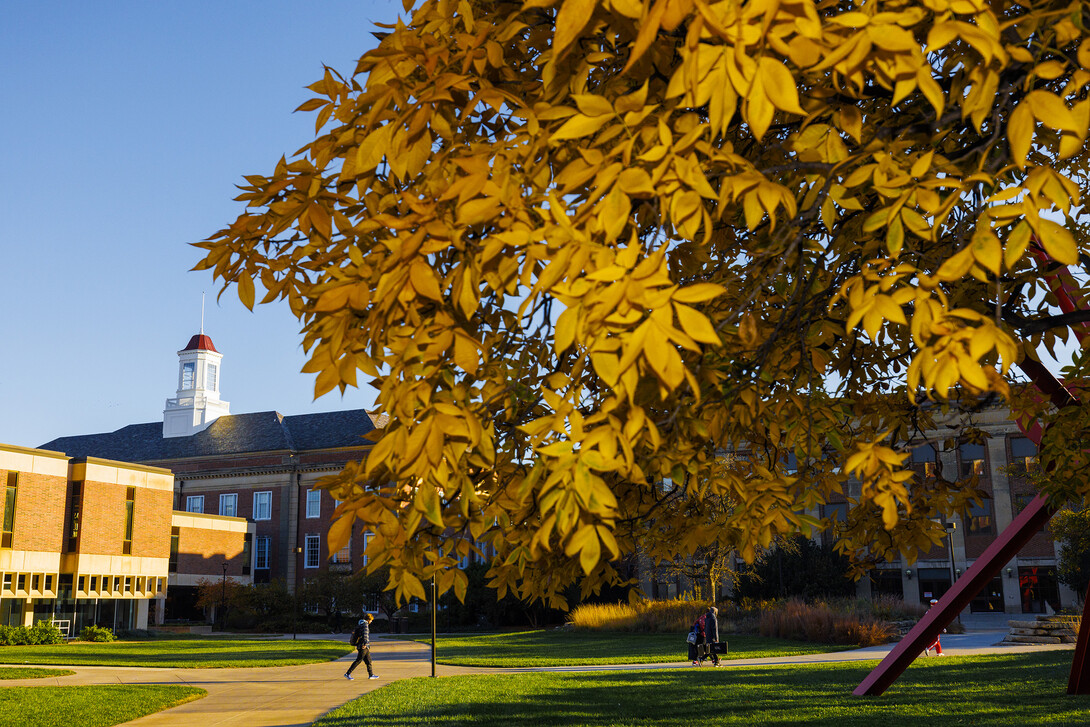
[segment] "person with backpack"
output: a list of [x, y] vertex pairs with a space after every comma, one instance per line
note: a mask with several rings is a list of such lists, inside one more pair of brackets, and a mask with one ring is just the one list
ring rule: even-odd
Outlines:
[[358, 654], [355, 660], [344, 675], [346, 679], [353, 680], [352, 673], [362, 660], [366, 664], [369, 679], [378, 679], [379, 677], [373, 673], [372, 662], [369, 651], [370, 642], [369, 631], [369, 625], [373, 618], [372, 614], [367, 613], [358, 623], [351, 636], [350, 644], [356, 647]]
[[[697, 619], [693, 626], [692, 631], [695, 635], [695, 643], [691, 645], [690, 654], [694, 666], [701, 666], [705, 656], [704, 649], [706, 645], [718, 642], [719, 636], [717, 618], [717, 607], [711, 606], [708, 611]], [[709, 652], [714, 666], [720, 666], [719, 655], [713, 652]]]

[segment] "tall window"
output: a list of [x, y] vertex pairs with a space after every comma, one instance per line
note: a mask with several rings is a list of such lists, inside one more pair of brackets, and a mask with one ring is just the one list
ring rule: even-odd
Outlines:
[[132, 545], [134, 521], [135, 487], [128, 487], [126, 495], [126, 516], [125, 535], [123, 543], [123, 554], [127, 555], [131, 555], [132, 551]]
[[13, 548], [13, 537], [15, 517], [16, 498], [18, 482], [18, 473], [9, 471], [7, 477], [4, 515], [2, 536], [0, 536], [0, 547], [7, 548]]
[[925, 479], [936, 477], [937, 473], [936, 454], [934, 447], [928, 443], [914, 448], [911, 453], [911, 468]]
[[970, 506], [969, 513], [965, 519], [966, 531], [966, 535], [989, 535], [994, 533], [992, 510], [992, 500], [989, 498], [984, 498], [981, 505], [974, 504]]
[[259, 536], [256, 538], [255, 559], [255, 569], [269, 569], [270, 551], [270, 536]]
[[196, 496], [187, 496], [186, 507], [186, 511], [192, 513], [204, 513], [204, 495], [198, 495]]
[[[178, 561], [179, 547], [180, 529], [177, 527], [172, 527], [171, 532], [171, 536], [170, 551], [168, 565], [168, 572], [172, 573], [176, 573], [178, 569]], [[94, 584], [91, 589], [94, 590]], [[92, 583], [94, 582], [92, 578]]]
[[191, 362], [187, 362], [182, 364], [182, 370], [181, 389], [185, 390], [195, 388], [195, 363]]
[[219, 504], [219, 514], [223, 516], [237, 517], [237, 503], [238, 497], [236, 493], [221, 494]]
[[330, 562], [343, 564], [346, 563], [351, 563], [351, 538], [348, 543], [342, 548], [333, 554]]
[[252, 556], [252, 534], [246, 533], [244, 537], [242, 556], [242, 575], [249, 575], [251, 572]]
[[321, 492], [314, 490], [307, 491], [306, 504], [306, 518], [320, 518], [320, 509]]
[[206, 377], [207, 379], [205, 387], [210, 390], [215, 391], [217, 390], [217, 365], [209, 363], [206, 367]]
[[366, 553], [367, 548], [369, 544], [372, 534], [370, 533], [364, 533], [364, 546], [362, 558], [362, 562], [365, 567], [368, 561], [368, 557]]
[[984, 446], [979, 444], [964, 444], [959, 447], [959, 454], [961, 462], [960, 475], [964, 479], [974, 474], [978, 476], [985, 476], [987, 472], [985, 466], [985, 453]]
[[271, 519], [271, 503], [272, 491], [264, 491], [262, 492], [255, 492], [253, 496], [253, 520], [267, 520]]
[[318, 568], [319, 564], [320, 556], [319, 552], [320, 548], [320, 537], [317, 535], [305, 535], [305, 559], [304, 568]]
[[1037, 461], [1037, 447], [1031, 440], [1025, 437], [1015, 437], [1010, 439], [1011, 467], [1014, 474], [1024, 474], [1035, 469]]
[[78, 549], [78, 542], [80, 523], [81, 492], [83, 483], [80, 480], [72, 483], [72, 488], [69, 506], [69, 513], [67, 534], [68, 538], [67, 550], [72, 553]]

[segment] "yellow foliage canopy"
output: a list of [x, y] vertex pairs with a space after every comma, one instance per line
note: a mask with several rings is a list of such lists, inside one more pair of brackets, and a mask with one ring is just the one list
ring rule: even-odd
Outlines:
[[373, 531], [371, 564], [389, 563], [400, 596], [425, 595], [421, 580], [436, 574], [440, 590], [465, 590], [456, 560], [478, 546], [493, 549], [492, 584], [562, 604], [561, 590], [579, 580], [587, 591], [622, 578], [616, 564], [638, 552], [658, 562], [714, 544], [750, 556], [778, 535], [828, 526], [813, 514], [857, 477], [842, 547], [860, 562], [902, 550], [912, 556], [939, 537], [930, 518], [964, 504], [973, 491], [963, 483], [914, 483], [902, 462], [941, 401], [1008, 394], [1009, 367], [1042, 342], [1049, 347], [1074, 319], [1055, 317], [1044, 286], [1050, 264], [1076, 264], [1087, 248], [1073, 217], [1086, 179], [1083, 147], [1090, 125], [1090, 37], [1081, 3], [960, 0], [834, 2], [800, 0], [423, 0], [403, 22], [388, 26], [349, 78], [328, 69], [301, 109], [316, 113], [316, 138], [269, 174], [246, 177], [239, 219], [202, 243], [202, 267], [237, 288], [244, 303], [285, 298], [302, 323], [318, 396], [370, 376], [389, 420], [366, 460], [324, 483], [343, 502], [330, 547], [336, 550], [358, 519]]

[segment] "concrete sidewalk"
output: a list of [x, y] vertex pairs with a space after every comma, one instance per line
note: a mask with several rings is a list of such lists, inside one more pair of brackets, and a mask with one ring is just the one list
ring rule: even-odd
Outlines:
[[[357, 667], [355, 681], [344, 680], [343, 674], [355, 656], [354, 652], [333, 662], [285, 667], [204, 669], [181, 669], [75, 666], [64, 667], [75, 671], [75, 675], [43, 679], [3, 681], [3, 686], [69, 686], [99, 684], [170, 684], [200, 687], [209, 693], [205, 698], [141, 718], [125, 724], [144, 727], [304, 727], [331, 710], [363, 694], [399, 679], [431, 675], [430, 646], [418, 642], [377, 638], [371, 648], [377, 680], [367, 680], [364, 666]], [[1074, 645], [998, 645], [1007, 631], [990, 629], [942, 637], [944, 651], [951, 656], [1032, 652], [1046, 650], [1072, 650]], [[723, 660], [724, 667], [825, 663], [882, 659], [892, 648], [892, 644], [840, 652], [771, 658]], [[670, 663], [501, 669], [437, 665], [437, 676], [474, 674], [553, 671], [558, 672], [655, 669], [693, 669], [688, 660]]]

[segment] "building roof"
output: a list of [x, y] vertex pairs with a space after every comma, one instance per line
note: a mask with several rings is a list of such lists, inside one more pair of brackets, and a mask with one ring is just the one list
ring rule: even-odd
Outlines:
[[41, 448], [64, 452], [70, 457], [94, 457], [129, 462], [146, 462], [274, 451], [303, 451], [368, 445], [362, 437], [376, 428], [374, 419], [365, 409], [292, 416], [284, 416], [275, 411], [221, 416], [204, 430], [189, 436], [164, 438], [162, 422], [129, 425], [108, 433], [61, 437], [44, 444]]
[[196, 350], [206, 350], [219, 353], [213, 344], [210, 337], [202, 333], [192, 336], [189, 342], [183, 351]]

